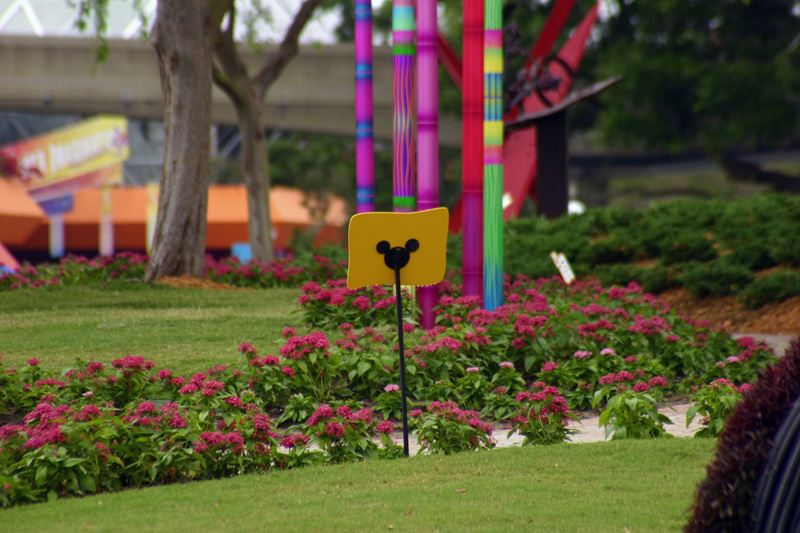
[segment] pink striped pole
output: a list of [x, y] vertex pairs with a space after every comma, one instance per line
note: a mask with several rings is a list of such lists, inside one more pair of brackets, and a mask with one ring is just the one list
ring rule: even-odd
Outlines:
[[374, 211], [374, 151], [373, 128], [372, 33], [372, 13], [371, 0], [355, 0], [355, 72], [356, 138], [357, 211], [361, 213]]
[[416, 204], [413, 175], [415, 170], [414, 161], [414, 134], [412, 120], [413, 115], [414, 61], [415, 48], [414, 37], [415, 18], [414, 13], [414, 0], [393, 0], [393, 164], [393, 208], [395, 212], [411, 212], [415, 210]]
[[463, 80], [462, 115], [462, 260], [463, 294], [467, 296], [483, 296], [483, 45], [484, 23], [484, 0], [464, 0], [463, 17]]
[[[438, 113], [437, 4], [436, 0], [417, 0], [417, 178], [418, 210], [432, 209], [438, 207], [439, 202], [438, 151]], [[432, 329], [435, 325], [435, 317], [432, 309], [438, 304], [438, 285], [418, 287], [416, 293], [421, 313], [419, 323], [423, 329]]]

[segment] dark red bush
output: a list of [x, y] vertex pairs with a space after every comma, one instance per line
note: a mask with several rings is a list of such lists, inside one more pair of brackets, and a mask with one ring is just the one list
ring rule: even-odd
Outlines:
[[752, 531], [754, 526], [752, 508], [756, 498], [756, 488], [766, 460], [773, 446], [773, 440], [791, 406], [800, 393], [800, 338], [793, 341], [786, 353], [775, 365], [764, 370], [760, 375], [753, 388], [746, 392], [742, 400], [733, 410], [717, 440], [715, 460], [707, 469], [707, 477], [699, 484], [692, 516], [684, 531], [689, 532], [734, 531]]

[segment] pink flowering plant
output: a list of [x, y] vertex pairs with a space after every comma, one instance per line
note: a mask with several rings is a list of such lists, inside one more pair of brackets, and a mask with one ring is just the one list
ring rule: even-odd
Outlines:
[[316, 403], [312, 397], [306, 396], [301, 393], [297, 393], [290, 396], [284, 407], [282, 415], [278, 420], [278, 425], [285, 422], [298, 423], [307, 420], [315, 410]]
[[409, 413], [410, 425], [413, 429], [420, 445], [419, 454], [427, 452], [434, 454], [448, 455], [463, 451], [487, 449], [494, 447], [496, 442], [491, 438], [493, 427], [479, 418], [479, 413], [471, 410], [461, 410], [456, 403], [451, 401], [443, 402], [434, 401], [429, 403], [425, 411], [421, 409], [415, 409]]
[[[355, 394], [367, 398], [374, 398], [382, 392], [381, 384], [392, 381], [399, 381], [398, 360], [398, 353], [386, 346], [387, 342], [394, 344], [395, 333], [385, 328], [376, 329], [368, 327], [357, 331], [352, 324], [344, 323], [339, 326], [339, 330], [344, 337], [334, 340], [332, 350], [340, 355], [343, 373], [347, 375], [350, 390]], [[408, 333], [413, 332], [414, 326], [406, 323], [405, 328]]]
[[[306, 422], [304, 432], [310, 439], [312, 444], [317, 444], [324, 454], [328, 462], [337, 463], [356, 461], [362, 460], [376, 454], [379, 447], [372, 439], [373, 434], [377, 431], [382, 435], [391, 432], [393, 428], [392, 423], [386, 421], [375, 423], [372, 408], [359, 408], [355, 411], [348, 405], [341, 405], [335, 409], [329, 405], [323, 403]], [[389, 438], [380, 440], [385, 448], [398, 446]]]
[[334, 388], [343, 380], [339, 352], [330, 350], [330, 341], [323, 332], [318, 331], [305, 335], [291, 335], [286, 339], [286, 343], [280, 349], [280, 353], [286, 364], [286, 373], [291, 379], [293, 389], [298, 391], [305, 392], [319, 402], [324, 402], [332, 399]]
[[218, 261], [207, 255], [204, 266], [204, 277], [212, 281], [239, 287], [261, 288], [276, 287], [296, 287], [309, 279], [309, 272], [304, 268], [296, 264], [292, 255], [266, 264], [253, 260], [246, 264], [242, 264], [237, 258], [231, 257]]
[[524, 436], [522, 445], [541, 445], [552, 444], [565, 441], [575, 431], [568, 428], [568, 421], [573, 418], [569, 411], [567, 401], [556, 388], [537, 381], [530, 392], [525, 391], [517, 393], [515, 399], [517, 403], [515, 412], [510, 415], [511, 429], [508, 436], [518, 433]]
[[465, 371], [464, 375], [455, 382], [455, 390], [458, 397], [458, 403], [468, 409], [475, 410], [479, 410], [483, 408], [484, 404], [484, 399], [487, 393], [492, 387], [488, 380], [478, 367], [468, 367]]
[[700, 438], [707, 437], [715, 438], [721, 432], [730, 413], [737, 403], [741, 400], [743, 395], [753, 385], [745, 384], [738, 387], [725, 378], [718, 378], [714, 382], [700, 387], [691, 394], [691, 405], [686, 414], [686, 424], [687, 428], [696, 417], [700, 414], [702, 427], [693, 435]]
[[[310, 281], [301, 287], [302, 293], [298, 300], [299, 307], [296, 311], [301, 315], [301, 322], [309, 327], [326, 328], [330, 329], [347, 322], [359, 328], [393, 324], [396, 320], [396, 298], [389, 287], [375, 285], [355, 290], [346, 288], [346, 279], [329, 279], [321, 283]], [[406, 316], [416, 316], [417, 312], [414, 301], [408, 292], [403, 299]]]
[[6, 273], [0, 272], [0, 291], [61, 285], [65, 286], [93, 284], [115, 280], [137, 280], [143, 278], [148, 259], [146, 255], [129, 252], [121, 252], [111, 257], [97, 257], [91, 260], [83, 256], [68, 255], [55, 264], [43, 264], [35, 266], [25, 262], [18, 271], [13, 273]]
[[668, 436], [663, 425], [672, 423], [668, 417], [658, 412], [658, 402], [649, 392], [649, 387], [646, 383], [640, 382], [631, 387], [625, 383], [620, 383], [616, 385], [605, 385], [596, 392], [593, 407], [597, 408], [601, 405], [603, 398], [608, 398], [605, 408], [601, 413], [599, 419], [599, 426], [605, 427], [605, 438], [620, 439], [633, 438], [638, 439]]
[[374, 410], [381, 414], [384, 420], [391, 418], [398, 420], [402, 418], [402, 407], [400, 386], [394, 383], [390, 383], [384, 387], [383, 391], [376, 397]]

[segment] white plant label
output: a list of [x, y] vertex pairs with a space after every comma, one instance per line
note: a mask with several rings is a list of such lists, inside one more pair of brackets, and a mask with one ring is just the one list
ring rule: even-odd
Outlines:
[[574, 280], [575, 276], [566, 258], [563, 253], [551, 252], [550, 256], [553, 261], [555, 265], [558, 269], [563, 279], [567, 285], [571, 284]]

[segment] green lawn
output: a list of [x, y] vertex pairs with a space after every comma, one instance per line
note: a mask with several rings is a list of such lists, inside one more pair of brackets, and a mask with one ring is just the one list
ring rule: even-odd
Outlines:
[[407, 460], [379, 461], [274, 472], [230, 479], [151, 488], [0, 510], [0, 531], [332, 531], [624, 531], [639, 532], [680, 531], [697, 482], [703, 477], [704, 466], [711, 458], [713, 441], [694, 439], [663, 439], [644, 441], [621, 441], [528, 448], [511, 448], [441, 457], [415, 457]]
[[104, 287], [57, 287], [0, 292], [0, 348], [6, 367], [21, 365], [31, 357], [39, 358], [43, 367], [60, 370], [72, 364], [76, 356], [89, 357], [105, 362], [128, 355], [140, 355], [154, 362], [158, 368], [169, 368], [179, 373], [203, 371], [216, 364], [233, 364], [239, 356], [237, 349], [242, 342], [250, 342], [260, 347], [265, 355], [284, 327], [293, 320], [289, 315], [300, 292], [296, 289], [248, 290], [217, 290], [181, 289], [157, 285], [153, 287], [133, 282], [117, 282]]

